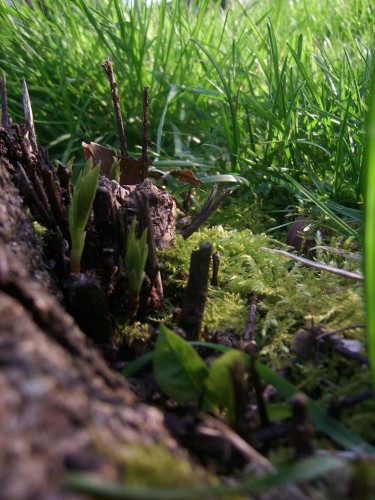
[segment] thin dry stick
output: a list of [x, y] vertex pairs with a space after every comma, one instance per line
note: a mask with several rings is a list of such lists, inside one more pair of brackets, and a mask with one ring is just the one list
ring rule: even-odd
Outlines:
[[245, 343], [253, 340], [254, 335], [254, 331], [256, 316], [257, 301], [257, 297], [253, 294], [249, 294], [248, 301], [250, 305], [250, 310], [247, 324], [245, 332], [243, 338], [243, 342]]
[[163, 286], [160, 271], [160, 265], [157, 258], [157, 252], [154, 234], [154, 230], [150, 210], [149, 196], [146, 190], [142, 189], [137, 195], [140, 207], [140, 217], [143, 227], [148, 229], [147, 238], [148, 249], [149, 248], [146, 268], [148, 272], [150, 280], [149, 291], [150, 293], [153, 286], [156, 285], [160, 298], [163, 298]]
[[24, 112], [26, 123], [26, 127], [28, 131], [30, 143], [32, 148], [34, 152], [38, 151], [36, 134], [35, 133], [35, 129], [33, 119], [33, 114], [27, 84], [25, 79], [23, 79], [23, 100]]
[[348, 258], [362, 261], [363, 259], [362, 255], [333, 247], [321, 245], [319, 245], [309, 249], [310, 252], [314, 250], [320, 250], [318, 249], [324, 250], [328, 252], [334, 253], [346, 258]]
[[318, 335], [316, 339], [319, 341], [328, 336], [337, 334], [350, 329], [359, 329], [357, 328], [365, 329], [367, 325], [363, 324], [351, 324], [337, 329], [331, 330], [327, 330], [323, 328], [322, 329], [323, 334]]
[[108, 57], [102, 65], [102, 66], [106, 73], [110, 83], [115, 114], [120, 146], [121, 156], [128, 157], [128, 151], [126, 141], [125, 131], [121, 112], [120, 103], [120, 99], [118, 93], [118, 88], [115, 79], [111, 60]]
[[142, 146], [142, 155], [141, 160], [142, 166], [141, 177], [142, 183], [144, 180], [146, 175], [147, 163], [147, 144], [148, 140], [147, 136], [148, 124], [148, 114], [149, 110], [148, 93], [148, 87], [144, 87], [143, 96], [143, 123]]
[[215, 183], [204, 206], [201, 211], [189, 225], [180, 230], [180, 232], [184, 239], [189, 238], [208, 218], [220, 205], [231, 192], [231, 189], [225, 186], [222, 189], [215, 199], [217, 192], [219, 184]]
[[1, 82], [1, 88], [2, 106], [2, 110], [1, 125], [4, 129], [8, 129], [11, 125], [11, 120], [10, 116], [8, 112], [7, 96], [6, 83], [6, 77], [5, 72], [3, 72]]
[[270, 422], [268, 416], [267, 408], [264, 400], [261, 382], [256, 366], [257, 356], [257, 346], [255, 341], [252, 340], [246, 343], [245, 351], [250, 357], [250, 366], [249, 368], [250, 380], [254, 388], [255, 393], [257, 401], [260, 421], [264, 427], [270, 427]]
[[360, 274], [347, 271], [334, 267], [323, 264], [304, 258], [283, 250], [279, 249], [273, 249], [265, 247], [261, 247], [261, 249], [266, 250], [273, 253], [277, 253], [301, 263], [317, 269], [330, 272], [346, 278], [351, 279], [363, 281], [364, 280], [364, 276]]

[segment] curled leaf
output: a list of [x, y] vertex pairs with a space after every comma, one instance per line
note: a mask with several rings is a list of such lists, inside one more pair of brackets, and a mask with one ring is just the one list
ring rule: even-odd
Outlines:
[[[127, 157], [123, 157], [119, 155], [112, 149], [93, 142], [88, 144], [83, 142], [84, 155], [86, 160], [92, 158], [95, 166], [100, 164], [100, 169], [102, 174], [109, 178], [113, 178], [112, 167], [114, 162], [118, 161], [120, 174], [119, 177], [119, 183], [122, 185], [134, 185], [142, 182], [142, 156], [138, 159], [129, 156]], [[148, 168], [151, 163], [150, 159], [147, 159], [145, 166], [145, 174], [147, 176]]]

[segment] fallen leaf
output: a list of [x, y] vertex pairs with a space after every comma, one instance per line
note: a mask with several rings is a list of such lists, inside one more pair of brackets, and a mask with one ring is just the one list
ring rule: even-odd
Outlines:
[[197, 179], [192, 171], [188, 169], [189, 170], [174, 169], [170, 171], [162, 171], [154, 168], [149, 172], [149, 176], [157, 179], [164, 178], [168, 176], [171, 176], [178, 179], [180, 181], [191, 185], [197, 187], [202, 183], [198, 178]]
[[[83, 146], [85, 159], [93, 158], [94, 166], [98, 165], [100, 163], [101, 174], [110, 177], [111, 168], [115, 159], [119, 160], [120, 164], [120, 185], [134, 185], [142, 182], [142, 156], [138, 159], [129, 156], [127, 157], [122, 157], [116, 154], [116, 152], [110, 148], [101, 145], [93, 142], [88, 144], [83, 141], [82, 146]], [[148, 158], [146, 159], [144, 177], [146, 177], [148, 172], [148, 168], [152, 161]]]

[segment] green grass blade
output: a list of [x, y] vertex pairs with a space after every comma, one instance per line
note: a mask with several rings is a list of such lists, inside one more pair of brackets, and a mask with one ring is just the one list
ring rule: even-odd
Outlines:
[[318, 95], [318, 91], [316, 83], [312, 79], [306, 67], [303, 63], [301, 59], [291, 45], [287, 43], [287, 45], [295, 61], [300, 72], [306, 83], [306, 85], [309, 89], [314, 99], [320, 108], [324, 107], [321, 100], [320, 96]]
[[233, 145], [231, 153], [232, 153], [232, 163], [234, 172], [239, 170], [238, 164], [239, 142], [239, 128], [237, 122], [237, 116], [235, 102], [232, 95], [228, 82], [219, 66], [217, 62], [207, 49], [199, 42], [192, 37], [192, 40], [206, 55], [216, 70], [221, 81], [224, 89], [224, 91], [229, 108], [230, 112], [232, 132], [232, 143]]
[[340, 227], [348, 236], [352, 236], [356, 239], [359, 239], [360, 237], [359, 233], [336, 215], [327, 205], [327, 204], [318, 199], [314, 194], [303, 186], [287, 173], [283, 173], [286, 179], [292, 184], [307, 198], [312, 202], [326, 215]]
[[369, 356], [372, 380], [372, 388], [375, 395], [375, 295], [375, 65], [373, 65], [373, 69], [368, 120], [367, 158], [365, 162], [365, 168], [366, 172], [365, 177], [365, 239], [364, 243], [365, 253], [364, 265], [365, 273], [365, 290], [366, 306]]

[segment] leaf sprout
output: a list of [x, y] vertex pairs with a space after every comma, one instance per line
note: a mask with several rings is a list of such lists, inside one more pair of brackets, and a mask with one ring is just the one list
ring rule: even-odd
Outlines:
[[69, 227], [71, 239], [71, 249], [70, 264], [71, 272], [78, 274], [81, 272], [81, 259], [84, 247], [86, 232], [86, 227], [93, 203], [96, 192], [100, 170], [99, 165], [94, 168], [92, 158], [86, 162], [85, 166], [81, 171], [76, 182], [72, 199], [69, 208]]

